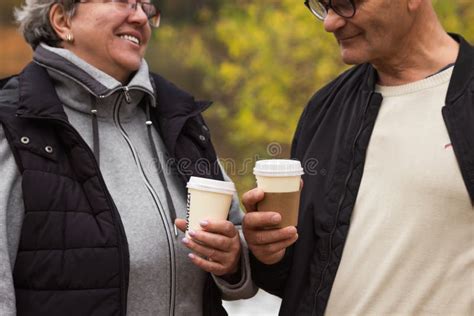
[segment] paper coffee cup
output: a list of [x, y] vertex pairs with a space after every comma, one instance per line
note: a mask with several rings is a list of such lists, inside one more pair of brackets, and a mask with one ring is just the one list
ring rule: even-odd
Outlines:
[[257, 187], [263, 190], [265, 194], [264, 199], [258, 203], [257, 207], [258, 211], [266, 211], [277, 212], [281, 214], [282, 220], [278, 227], [297, 226], [300, 197], [300, 189], [301, 177], [304, 173], [300, 161], [294, 160], [273, 159], [269, 160], [263, 160], [257, 161], [254, 170], [257, 182]]
[[226, 220], [228, 217], [233, 195], [236, 191], [234, 183], [230, 182], [197, 177], [191, 177], [187, 185], [188, 190], [187, 205], [187, 224], [186, 237], [190, 238], [188, 231], [191, 230], [197, 231], [202, 229], [199, 223], [203, 220], [207, 219], [212, 220]]

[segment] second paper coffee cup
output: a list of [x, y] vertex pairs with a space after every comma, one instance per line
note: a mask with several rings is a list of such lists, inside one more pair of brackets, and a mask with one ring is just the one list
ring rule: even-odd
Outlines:
[[233, 195], [236, 191], [234, 183], [230, 182], [197, 177], [191, 177], [187, 185], [188, 190], [187, 211], [187, 226], [186, 235], [189, 239], [188, 231], [192, 230], [196, 231], [201, 230], [200, 221], [207, 219], [212, 220], [225, 220], [227, 219], [231, 204]]
[[258, 211], [266, 211], [277, 212], [281, 214], [282, 220], [278, 227], [297, 226], [300, 197], [300, 189], [301, 177], [304, 173], [300, 161], [294, 160], [274, 159], [257, 161], [254, 170], [257, 182], [257, 187], [263, 190], [265, 194], [264, 199], [258, 203], [257, 207]]

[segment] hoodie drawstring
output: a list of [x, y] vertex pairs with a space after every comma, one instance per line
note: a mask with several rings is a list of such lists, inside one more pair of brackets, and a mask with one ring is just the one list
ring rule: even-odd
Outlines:
[[93, 142], [93, 151], [98, 165], [100, 168], [100, 147], [99, 132], [97, 114], [97, 101], [93, 101], [90, 103], [95, 105], [94, 106], [91, 110], [92, 118], [92, 122]]
[[175, 224], [175, 221], [177, 217], [175, 208], [168, 187], [166, 179], [164, 175], [165, 170], [164, 170], [159, 158], [158, 151], [155, 143], [153, 138], [152, 129], [153, 121], [152, 123], [150, 112], [150, 105], [151, 104], [147, 103], [146, 108], [146, 122], [148, 137], [150, 142], [150, 146], [152, 151], [152, 155], [154, 156], [154, 160], [157, 166], [161, 184], [163, 185], [166, 197], [167, 202], [169, 209], [172, 222], [174, 228], [175, 238], [178, 234], [177, 228]]
[[[153, 121], [152, 123], [150, 112], [150, 106], [147, 102], [146, 111], [146, 123], [148, 136], [153, 157], [158, 169], [158, 173], [160, 181], [163, 186], [165, 192], [168, 208], [169, 206], [170, 215], [174, 229], [175, 237], [179, 235], [175, 224], [174, 223], [177, 217], [175, 208], [168, 187], [166, 179], [164, 175], [165, 170], [164, 170], [160, 161], [157, 148], [153, 138], [152, 129]], [[91, 109], [92, 119], [93, 145], [93, 150], [97, 163], [100, 168], [100, 147], [99, 132], [97, 114], [97, 104], [98, 102], [96, 98], [96, 101], [91, 103], [95, 106]]]

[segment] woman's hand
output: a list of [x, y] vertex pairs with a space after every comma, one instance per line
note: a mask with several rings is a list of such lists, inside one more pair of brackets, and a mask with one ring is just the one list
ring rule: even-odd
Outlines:
[[[239, 234], [233, 223], [229, 221], [219, 220], [205, 220], [200, 223], [202, 230], [198, 231], [189, 231], [190, 238], [186, 237], [182, 239], [183, 244], [188, 248], [193, 251], [189, 256], [193, 263], [205, 271], [212, 273], [217, 276], [223, 276], [232, 274], [237, 272], [240, 264], [241, 247]], [[186, 221], [183, 219], [176, 219], [175, 224], [180, 230], [184, 232], [186, 228]]]

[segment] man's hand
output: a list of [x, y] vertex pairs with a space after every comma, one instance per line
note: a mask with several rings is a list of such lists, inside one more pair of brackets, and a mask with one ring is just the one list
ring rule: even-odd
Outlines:
[[247, 212], [243, 220], [243, 232], [249, 248], [257, 259], [263, 263], [268, 265], [278, 263], [283, 257], [287, 247], [293, 244], [298, 238], [297, 229], [293, 226], [278, 229], [274, 227], [281, 222], [281, 214], [274, 212], [257, 212], [256, 204], [264, 198], [264, 192], [257, 188], [247, 192], [243, 195], [242, 200]]
[[[193, 251], [189, 256], [193, 263], [202, 269], [217, 276], [222, 276], [232, 274], [237, 272], [240, 264], [241, 247], [239, 234], [233, 223], [229, 221], [219, 220], [205, 220], [200, 223], [202, 230], [198, 231], [189, 231], [190, 239], [185, 237], [182, 241], [186, 247]], [[176, 219], [175, 224], [183, 233], [186, 229], [186, 221], [183, 219]]]

